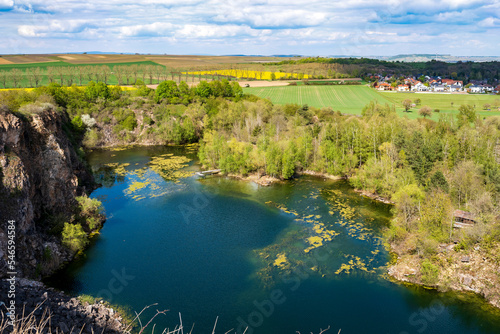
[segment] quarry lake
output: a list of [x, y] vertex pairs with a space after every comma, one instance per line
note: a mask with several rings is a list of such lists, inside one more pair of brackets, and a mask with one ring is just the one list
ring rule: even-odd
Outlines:
[[216, 333], [236, 332], [257, 333], [317, 333], [330, 326], [328, 333], [381, 333], [500, 333], [499, 315], [478, 297], [446, 293], [391, 282], [386, 276], [386, 265], [391, 259], [380, 235], [391, 219], [390, 206], [372, 201], [356, 194], [346, 181], [336, 181], [304, 176], [293, 180], [262, 187], [253, 183], [219, 176], [197, 177], [196, 147], [148, 147], [95, 151], [88, 156], [98, 183], [104, 185], [93, 192], [92, 197], [102, 199], [108, 219], [100, 233], [80, 258], [49, 279], [46, 283], [71, 294], [86, 294], [103, 298], [111, 303], [126, 306], [138, 312], [148, 305], [159, 303], [144, 312], [141, 318], [144, 325], [159, 310], [169, 309], [167, 313], [154, 318], [155, 333], [161, 333], [164, 328], [174, 329], [179, 322], [179, 312], [187, 334], [194, 325], [193, 333], [211, 333], [217, 319]]

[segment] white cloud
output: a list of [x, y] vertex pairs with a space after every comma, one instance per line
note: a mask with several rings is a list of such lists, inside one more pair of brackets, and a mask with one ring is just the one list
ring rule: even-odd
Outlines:
[[491, 17], [489, 17], [479, 22], [478, 25], [482, 27], [492, 28], [496, 28], [500, 27], [500, 19]]
[[8, 9], [13, 7], [14, 5], [14, 1], [12, 0], [0, 0], [0, 9]]
[[65, 33], [71, 34], [72, 33], [79, 33], [88, 28], [94, 26], [89, 22], [85, 20], [52, 20], [46, 25], [22, 25], [18, 27], [18, 34], [24, 37], [42, 37], [56, 34]]
[[167, 22], [155, 22], [155, 23], [144, 25], [125, 26], [120, 28], [121, 37], [133, 36], [137, 37], [138, 36], [162, 36], [171, 34], [171, 31], [174, 29], [175, 25]]
[[40, 52], [60, 51], [60, 48], [83, 44], [86, 38], [95, 42], [105, 40], [107, 44], [102, 46], [114, 51], [149, 52], [162, 52], [167, 44], [179, 54], [195, 50], [199, 53], [220, 53], [221, 45], [225, 45], [229, 53], [246, 53], [251, 44], [253, 53], [309, 53], [322, 50], [321, 54], [338, 54], [346, 45], [356, 52], [383, 53], [387, 54], [398, 53], [400, 49], [425, 49], [434, 48], [436, 52], [446, 53], [449, 46], [439, 40], [443, 33], [463, 39], [477, 40], [478, 49], [467, 51], [479, 53], [486, 47], [499, 53], [500, 47], [491, 43], [500, 24], [500, 0], [421, 0], [414, 2], [403, 0], [224, 0], [88, 0], [84, 1], [66, 0], [49, 1], [43, 0], [0, 0], [0, 9], [7, 9], [1, 14], [0, 29], [4, 34], [0, 38], [0, 53], [8, 51], [4, 43], [10, 35], [24, 37], [46, 48]]

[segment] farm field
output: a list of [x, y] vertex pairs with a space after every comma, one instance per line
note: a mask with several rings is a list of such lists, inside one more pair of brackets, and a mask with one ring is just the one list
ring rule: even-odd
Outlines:
[[[462, 105], [468, 104], [476, 107], [477, 113], [484, 116], [493, 115], [500, 115], [499, 107], [500, 109], [500, 96], [496, 95], [478, 94], [450, 94], [428, 93], [409, 93], [387, 92], [379, 92], [380, 95], [396, 104], [398, 108], [403, 108], [402, 103], [404, 100], [409, 99], [413, 101], [420, 98], [421, 102], [419, 106], [412, 108], [413, 113], [416, 113], [421, 106], [427, 105], [433, 109], [438, 109], [442, 112], [449, 113], [458, 113], [458, 108]], [[484, 110], [483, 108], [484, 104], [491, 104], [491, 111]]]
[[265, 98], [269, 98], [273, 103], [278, 104], [295, 103], [301, 105], [306, 104], [310, 106], [319, 108], [326, 107], [330, 107], [334, 110], [338, 110], [344, 113], [357, 114], [361, 114], [362, 108], [372, 100], [377, 100], [380, 104], [393, 103], [367, 86], [355, 86], [345, 85], [343, 86], [296, 86], [274, 87], [244, 88], [244, 93], [256, 95]]
[[[460, 105], [465, 104], [475, 105], [478, 114], [484, 117], [495, 115], [500, 115], [500, 111], [494, 107], [496, 103], [500, 105], [500, 96], [465, 94], [425, 94], [378, 92], [366, 86], [342, 85], [340, 86], [301, 86], [267, 87], [243, 88], [244, 92], [248, 94], [253, 94], [265, 98], [269, 98], [272, 102], [277, 104], [296, 103], [300, 105], [305, 104], [318, 108], [325, 107], [330, 107], [343, 113], [356, 114], [361, 114], [362, 108], [372, 100], [376, 100], [381, 104], [389, 103], [395, 105], [399, 115], [411, 118], [419, 118], [418, 110], [421, 106], [428, 105], [433, 109], [440, 109], [439, 113], [433, 112], [431, 118], [437, 120], [440, 114], [447, 113], [458, 113], [458, 109]], [[421, 100], [421, 104], [411, 109], [408, 113], [404, 112], [402, 101], [408, 99], [413, 101], [419, 97]], [[483, 110], [483, 105], [487, 103], [491, 105], [491, 111]], [[454, 102], [452, 107], [451, 102]]]

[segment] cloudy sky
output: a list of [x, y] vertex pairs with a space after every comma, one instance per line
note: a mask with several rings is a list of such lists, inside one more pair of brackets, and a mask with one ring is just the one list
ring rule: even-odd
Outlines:
[[97, 51], [184, 54], [256, 54], [349, 55], [393, 55], [405, 53], [434, 53], [471, 56], [500, 56], [500, 0], [256, 0], [250, 1], [232, 0], [46, 0], [0, 0], [0, 54]]

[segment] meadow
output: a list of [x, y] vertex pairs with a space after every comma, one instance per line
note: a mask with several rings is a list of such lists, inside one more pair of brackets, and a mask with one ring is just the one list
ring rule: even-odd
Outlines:
[[[433, 109], [438, 109], [442, 112], [449, 113], [458, 113], [458, 108], [462, 105], [470, 105], [475, 106], [477, 113], [483, 116], [494, 115], [500, 115], [500, 96], [496, 95], [480, 94], [453, 94], [431, 93], [410, 93], [388, 92], [379, 92], [377, 93], [396, 104], [398, 108], [403, 108], [402, 103], [404, 100], [408, 99], [414, 102], [416, 99], [420, 99], [421, 103], [410, 110], [416, 113], [421, 106], [427, 105]], [[489, 111], [483, 108], [484, 104], [489, 104], [491, 110]]]
[[[437, 120], [442, 113], [458, 113], [459, 106], [463, 104], [475, 105], [477, 113], [482, 116], [500, 115], [500, 111], [494, 107], [497, 103], [500, 107], [500, 96], [468, 94], [425, 94], [381, 92], [376, 91], [366, 86], [346, 85], [337, 86], [292, 86], [243, 88], [246, 94], [253, 94], [263, 98], [267, 98], [276, 104], [295, 103], [301, 105], [305, 104], [316, 108], [330, 107], [343, 113], [360, 114], [363, 107], [371, 101], [375, 100], [381, 104], [394, 104], [399, 115], [411, 118], [419, 118], [418, 109], [425, 105], [431, 106], [432, 110], [439, 109], [441, 112], [433, 112], [431, 118]], [[412, 108], [406, 113], [402, 104], [405, 99], [415, 100], [420, 98], [421, 104]], [[483, 110], [483, 104], [491, 104], [491, 111]]]
[[361, 114], [362, 108], [372, 100], [376, 100], [381, 104], [393, 102], [380, 95], [372, 89], [366, 86], [343, 85], [335, 86], [312, 86], [302, 85], [300, 86], [260, 87], [252, 88], [244, 88], [244, 93], [251, 94], [270, 99], [273, 103], [278, 104], [295, 103], [301, 105], [308, 104], [306, 105], [319, 108], [326, 107], [331, 107], [333, 110], [351, 114]]

